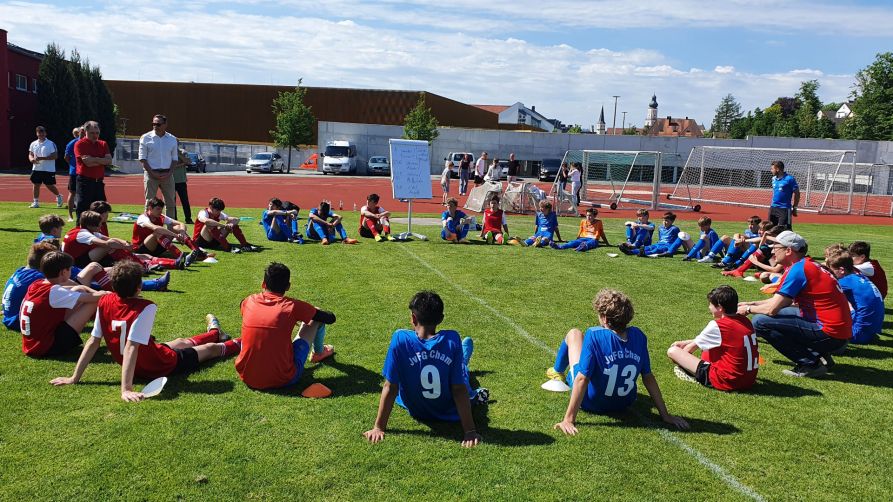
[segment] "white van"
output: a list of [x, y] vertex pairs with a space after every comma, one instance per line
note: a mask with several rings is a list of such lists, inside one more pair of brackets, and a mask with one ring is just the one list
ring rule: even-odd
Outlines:
[[[469, 152], [450, 152], [444, 160], [450, 161], [453, 165], [452, 178], [459, 178], [459, 169], [460, 163], [464, 158], [465, 155], [469, 155], [471, 160], [470, 161], [470, 172], [474, 170], [476, 160], [475, 155]], [[473, 177], [473, 173], [471, 176]]]
[[323, 174], [355, 174], [357, 169], [357, 151], [356, 147], [352, 142], [344, 140], [335, 140], [327, 143], [324, 151], [321, 155], [322, 161], [320, 164], [320, 168]]

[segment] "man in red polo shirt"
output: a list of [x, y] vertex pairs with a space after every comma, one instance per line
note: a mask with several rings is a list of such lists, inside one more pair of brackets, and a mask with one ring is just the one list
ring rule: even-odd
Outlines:
[[76, 211], [78, 219], [81, 213], [87, 210], [92, 202], [106, 199], [103, 179], [106, 166], [111, 164], [112, 160], [107, 143], [99, 138], [100, 130], [98, 122], [88, 121], [85, 125], [86, 137], [78, 141], [74, 147], [76, 162], [77, 179], [76, 184]]

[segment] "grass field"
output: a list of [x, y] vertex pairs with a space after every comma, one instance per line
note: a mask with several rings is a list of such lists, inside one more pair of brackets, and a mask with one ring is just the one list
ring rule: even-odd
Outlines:
[[[273, 259], [291, 266], [294, 296], [335, 312], [339, 318], [326, 337], [339, 351], [333, 362], [309, 368], [296, 388], [275, 392], [253, 392], [239, 381], [231, 360], [218, 361], [187, 377], [174, 377], [160, 396], [134, 405], [120, 401], [120, 369], [102, 348], [79, 385], [56, 389], [47, 383], [54, 377], [71, 373], [77, 353], [63, 360], [32, 360], [21, 355], [19, 334], [7, 331], [0, 339], [0, 494], [3, 500], [58, 499], [391, 499], [625, 499], [732, 500], [752, 498], [777, 500], [888, 499], [893, 483], [886, 471], [893, 449], [893, 331], [889, 307], [884, 333], [876, 345], [848, 349], [832, 374], [820, 379], [793, 379], [780, 373], [791, 365], [767, 344], [760, 345], [766, 361], [753, 392], [724, 394], [676, 379], [664, 351], [672, 341], [695, 336], [710, 318], [704, 294], [717, 284], [732, 283], [743, 299], [760, 299], [756, 284], [724, 278], [707, 266], [671, 259], [607, 258], [604, 248], [587, 253], [479, 245], [461, 246], [440, 242], [437, 227], [419, 227], [432, 241], [329, 246], [273, 244], [259, 254], [221, 255], [219, 264], [200, 264], [173, 274], [171, 292], [144, 294], [161, 307], [153, 334], [161, 341], [204, 331], [204, 314], [215, 312], [227, 332], [238, 333], [240, 299], [259, 290], [264, 266]], [[419, 424], [396, 408], [384, 443], [368, 445], [360, 434], [373, 425], [381, 380], [380, 373], [391, 332], [409, 325], [408, 300], [420, 288], [438, 291], [448, 306], [443, 326], [476, 338], [471, 379], [491, 390], [492, 405], [474, 411], [486, 444], [470, 450], [459, 447], [460, 426]], [[540, 390], [554, 348], [569, 328], [598, 324], [590, 305], [595, 292], [607, 286], [628, 292], [637, 308], [634, 321], [649, 337], [652, 366], [670, 411], [690, 420], [691, 432], [664, 430], [644, 388], [632, 412], [617, 416], [579, 415], [580, 435], [567, 438], [551, 427], [562, 418], [569, 396]], [[24, 209], [22, 204], [1, 203], [0, 272], [6, 278], [23, 263], [41, 211]], [[865, 239], [873, 244], [873, 256], [893, 270], [893, 234], [890, 227], [810, 225], [796, 225], [817, 255], [827, 243]], [[314, 379], [335, 390], [330, 400], [307, 400], [298, 393]], [[532, 217], [514, 217], [508, 222], [513, 234], [527, 234]], [[266, 245], [256, 219], [243, 224], [251, 242]], [[610, 241], [620, 240], [623, 222], [607, 220]], [[111, 222], [111, 234], [130, 239], [130, 225]], [[574, 236], [577, 220], [561, 219], [563, 236]], [[230, 215], [259, 217], [259, 210], [227, 210]], [[717, 224], [719, 233], [737, 231], [743, 224]], [[346, 228], [356, 229], [356, 218], [348, 215]]]

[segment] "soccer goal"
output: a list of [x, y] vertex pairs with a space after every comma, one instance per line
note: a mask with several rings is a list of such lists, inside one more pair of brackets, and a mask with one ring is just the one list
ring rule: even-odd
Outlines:
[[772, 197], [770, 164], [776, 160], [784, 161], [786, 172], [796, 177], [801, 194], [799, 210], [824, 213], [851, 214], [881, 214], [889, 204], [889, 167], [855, 163], [855, 150], [823, 150], [698, 146], [692, 148], [675, 188], [668, 198], [675, 200], [754, 207], [769, 207]]
[[[612, 151], [590, 150], [568, 150], [562, 160], [570, 166], [578, 162], [582, 167], [580, 202], [581, 206], [609, 207], [613, 209], [628, 207], [643, 207], [682, 210], [695, 209], [695, 205], [665, 202], [660, 200], [662, 182], [673, 180], [673, 168], [666, 169], [663, 165], [664, 153], [655, 151]], [[565, 186], [556, 178], [549, 195], [558, 214], [576, 214], [577, 210], [572, 201], [572, 186], [569, 179]]]

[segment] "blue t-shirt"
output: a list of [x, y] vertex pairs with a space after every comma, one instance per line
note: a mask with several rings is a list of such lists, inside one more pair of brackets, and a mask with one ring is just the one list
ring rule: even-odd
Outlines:
[[581, 406], [584, 410], [597, 413], [604, 413], [622, 410], [630, 406], [637, 399], [637, 386], [636, 381], [639, 376], [651, 374], [650, 360], [647, 348], [647, 338], [641, 330], [635, 327], [628, 327], [626, 331], [627, 340], [623, 341], [619, 336], [609, 329], [600, 327], [590, 327], [585, 333], [580, 360], [568, 374], [567, 379], [569, 385], [573, 386], [573, 381], [577, 374], [582, 374], [588, 377], [590, 381]]
[[[860, 274], [850, 274], [838, 279], [838, 283], [852, 306], [853, 334], [857, 333], [866, 338], [870, 338], [881, 331], [884, 319], [884, 301], [878, 288], [866, 277]], [[860, 343], [865, 343], [870, 340], [853, 340]]]
[[800, 190], [794, 177], [789, 174], [785, 173], [781, 178], [773, 177], [772, 182], [773, 193], [771, 207], [786, 208], [791, 208], [792, 197], [794, 192]]
[[432, 338], [421, 340], [414, 331], [406, 329], [394, 331], [385, 361], [382, 373], [385, 379], [392, 384], [398, 385], [399, 391], [396, 403], [405, 408], [415, 419], [428, 420], [458, 421], [459, 417], [452, 394], [452, 384], [464, 384], [468, 390], [469, 399], [473, 394], [469, 386], [468, 371], [464, 362], [461, 341], [457, 332], [450, 330], [441, 330]]
[[712, 248], [719, 240], [719, 236], [716, 231], [711, 228], [708, 232], [701, 231], [700, 236], [702, 239], [706, 234], [707, 238], [706, 241], [706, 245], [708, 249]]
[[71, 160], [68, 161], [69, 167], [69, 175], [72, 176], [76, 175], [76, 159], [74, 151], [74, 146], [80, 138], [73, 139], [66, 145], [64, 154]]
[[554, 232], [558, 227], [557, 215], [554, 211], [546, 215], [542, 212], [537, 212], [535, 221], [536, 227], [536, 232]]
[[43, 274], [37, 270], [25, 267], [21, 267], [9, 278], [5, 285], [2, 297], [3, 322], [6, 327], [15, 331], [20, 331], [19, 318], [19, 313], [23, 299], [30, 285], [36, 281], [44, 278]]
[[[261, 222], [265, 230], [268, 240], [279, 241], [285, 241], [289, 238], [291, 226], [288, 223], [284, 215], [271, 215], [267, 209], [262, 214]], [[273, 223], [274, 220], [278, 223], [279, 232], [277, 233], [273, 231]]]
[[743, 232], [744, 238], [749, 239], [759, 237], [759, 233], [757, 232], [753, 232], [749, 227]]
[[658, 228], [659, 238], [658, 243], [662, 243], [669, 244], [673, 243], [677, 238], [680, 230], [676, 225], [672, 225], [668, 228], [662, 225]]
[[41, 232], [34, 240], [33, 242], [36, 243], [42, 242], [48, 240], [58, 239], [62, 240], [60, 238], [50, 235], [45, 234]]
[[[455, 212], [455, 216], [453, 216], [455, 224], [458, 224], [458, 220], [468, 217], [462, 210], [457, 209]], [[447, 219], [451, 217], [449, 210], [447, 210], [442, 212], [441, 219], [442, 221], [446, 221]]]

